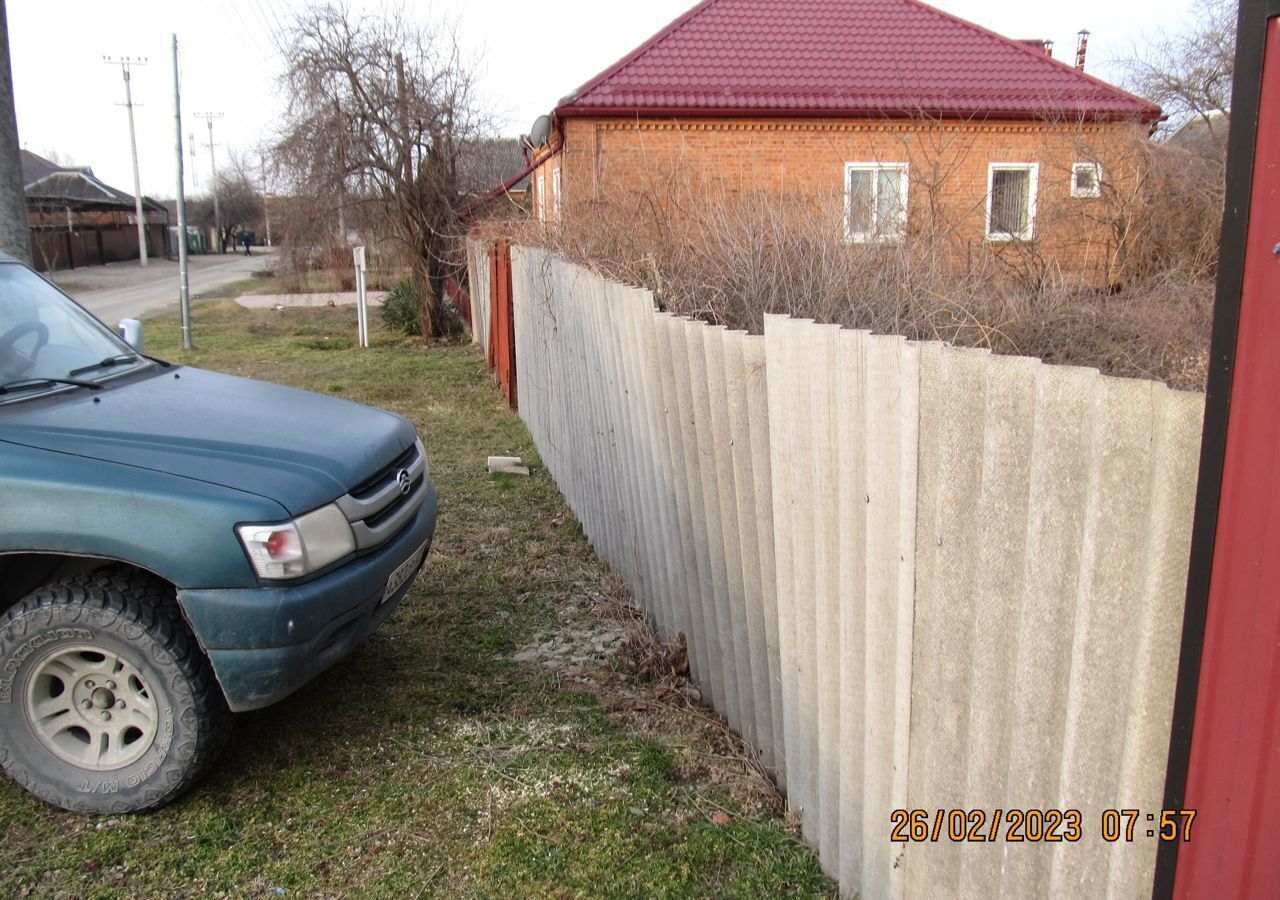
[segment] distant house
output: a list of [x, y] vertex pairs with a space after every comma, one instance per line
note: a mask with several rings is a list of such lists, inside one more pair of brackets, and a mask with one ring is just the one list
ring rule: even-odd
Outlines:
[[1158, 107], [1091, 76], [1079, 68], [1054, 60], [1048, 42], [1013, 40], [913, 0], [705, 0], [559, 103], [546, 138], [536, 147], [532, 215], [549, 224], [568, 216], [590, 216], [591, 205], [643, 193], [682, 174], [718, 198], [749, 190], [829, 196], [843, 205], [843, 238], [851, 243], [898, 244], [929, 232], [963, 261], [985, 251], [1001, 257], [1033, 257], [1043, 269], [1093, 282], [1116, 279], [1123, 266], [1125, 221], [1131, 222], [1147, 138], [1162, 114]]
[[[465, 142], [458, 153], [457, 169], [460, 192], [467, 195], [490, 194], [497, 187], [505, 184], [528, 167], [520, 138], [499, 138], [495, 139], [476, 139]], [[518, 200], [523, 199], [527, 192], [530, 179], [526, 174], [510, 186], [504, 193]]]
[[1202, 157], [1225, 159], [1226, 144], [1230, 123], [1230, 114], [1219, 111], [1212, 111], [1205, 115], [1193, 116], [1176, 129], [1167, 139], [1167, 143]]
[[[139, 258], [135, 200], [133, 196], [100, 182], [89, 167], [69, 167], [60, 165], [26, 150], [21, 150], [21, 158], [34, 265], [41, 271], [70, 268]], [[169, 219], [165, 207], [144, 197], [148, 254], [156, 257], [165, 255]]]

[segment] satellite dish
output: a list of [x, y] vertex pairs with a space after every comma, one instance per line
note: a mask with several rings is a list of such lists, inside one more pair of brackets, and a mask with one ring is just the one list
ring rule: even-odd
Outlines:
[[548, 142], [550, 137], [552, 124], [550, 115], [543, 115], [538, 117], [532, 125], [529, 140], [530, 144], [534, 147], [538, 147], [545, 146]]

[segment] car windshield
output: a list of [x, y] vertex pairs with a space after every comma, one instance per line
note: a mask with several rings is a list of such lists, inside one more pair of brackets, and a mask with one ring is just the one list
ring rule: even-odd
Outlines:
[[[67, 387], [65, 380], [95, 381], [145, 363], [128, 345], [32, 270], [20, 264], [0, 263], [0, 385], [15, 388], [21, 384], [26, 394]], [[49, 385], [45, 379], [62, 380]]]

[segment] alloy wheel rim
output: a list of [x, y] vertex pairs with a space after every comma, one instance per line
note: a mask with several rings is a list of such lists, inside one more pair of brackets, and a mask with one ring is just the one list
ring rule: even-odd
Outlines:
[[158, 719], [154, 695], [141, 671], [126, 657], [89, 644], [56, 648], [36, 663], [26, 691], [26, 716], [39, 741], [60, 760], [85, 770], [108, 771], [124, 768], [140, 759], [155, 743]]

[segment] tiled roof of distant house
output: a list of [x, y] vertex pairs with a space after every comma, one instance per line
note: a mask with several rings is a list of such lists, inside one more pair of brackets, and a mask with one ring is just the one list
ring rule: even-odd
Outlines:
[[1013, 40], [914, 0], [705, 0], [561, 102], [559, 115], [911, 116], [916, 115], [974, 118], [1047, 118], [1156, 121], [1160, 108], [1055, 59], [1026, 40]]
[[[62, 166], [27, 150], [21, 150], [24, 190], [28, 201], [47, 204], [93, 205], [132, 210], [134, 206], [134, 196], [110, 186], [97, 179], [89, 167]], [[144, 208], [159, 211], [165, 208], [144, 196]]]
[[1182, 124], [1167, 140], [1170, 144], [1201, 155], [1224, 155], [1230, 122], [1229, 114], [1215, 111], [1203, 116], [1194, 116]]

